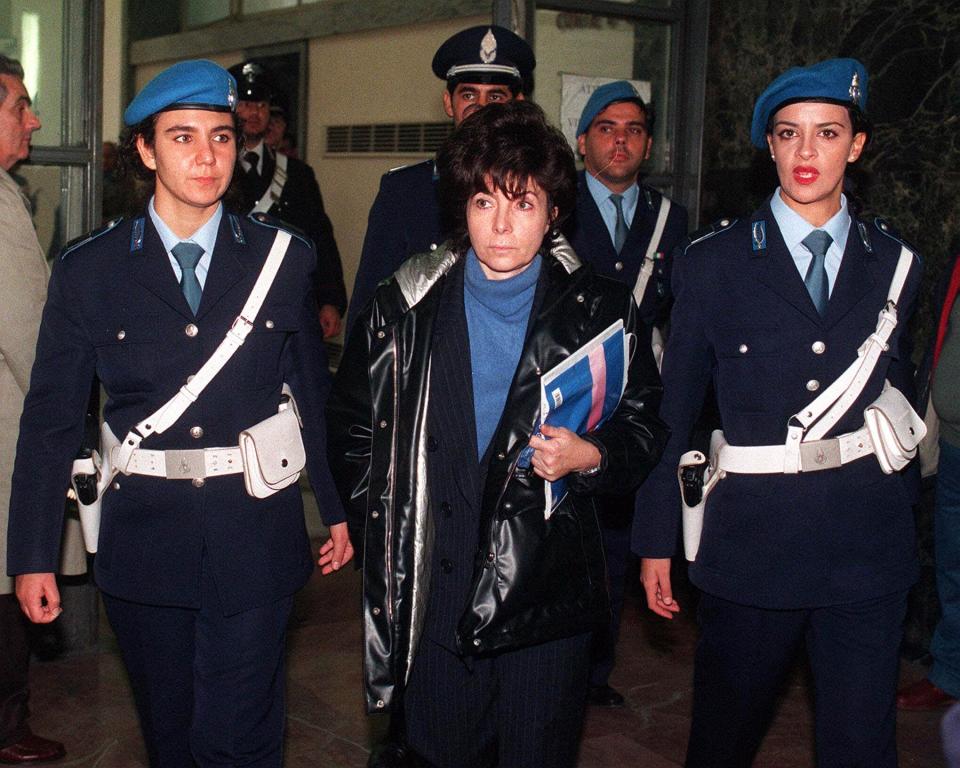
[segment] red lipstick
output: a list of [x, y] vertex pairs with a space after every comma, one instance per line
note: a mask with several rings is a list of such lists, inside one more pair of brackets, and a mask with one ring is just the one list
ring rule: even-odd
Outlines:
[[796, 182], [803, 185], [808, 185], [814, 183], [819, 177], [820, 174], [817, 168], [805, 166], [798, 166], [793, 169], [793, 177]]

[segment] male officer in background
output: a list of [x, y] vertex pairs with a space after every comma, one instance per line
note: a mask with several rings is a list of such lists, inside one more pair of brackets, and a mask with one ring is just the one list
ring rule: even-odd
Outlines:
[[[638, 180], [639, 168], [650, 157], [654, 116], [651, 106], [645, 103], [629, 82], [622, 80], [602, 85], [594, 91], [582, 111], [577, 130], [578, 153], [583, 157], [585, 170], [579, 173], [577, 208], [564, 230], [577, 255], [602, 275], [628, 283], [633, 289], [640, 316], [649, 329], [666, 323], [671, 297], [669, 286], [672, 252], [687, 235], [688, 219], [686, 209]], [[609, 685], [609, 676], [613, 669], [630, 554], [630, 530], [634, 508], [634, 495], [604, 497], [599, 506], [607, 565], [611, 605], [610, 626], [595, 635], [589, 697], [592, 704], [611, 707], [623, 706], [623, 696]]]
[[[444, 229], [437, 200], [435, 163], [432, 158], [419, 163], [394, 169], [382, 177], [379, 191], [369, 213], [368, 225], [351, 297], [347, 326], [348, 333], [354, 319], [372, 297], [379, 282], [392, 275], [409, 256], [429, 250], [444, 240]], [[434, 75], [447, 82], [443, 97], [444, 110], [457, 126], [469, 115], [489, 103], [499, 103], [524, 98], [536, 63], [532, 49], [524, 40], [506, 28], [494, 25], [483, 25], [466, 29], [450, 37], [436, 51], [432, 64]]]
[[[344, 517], [326, 461], [324, 403], [330, 380], [313, 295], [314, 246], [306, 239], [292, 238], [258, 312], [245, 319], [242, 314], [280, 227], [264, 214], [243, 219], [225, 210], [220, 200], [231, 182], [237, 158], [236, 84], [227, 71], [210, 61], [185, 61], [166, 69], [145, 86], [125, 111], [124, 159], [144, 178], [153, 178], [153, 196], [141, 215], [110, 225], [67, 247], [54, 265], [21, 424], [12, 485], [7, 569], [16, 579], [20, 606], [33, 622], [52, 622], [60, 612], [60, 598], [52, 572], [58, 558], [64, 494], [74, 456], [82, 442], [83, 416], [95, 372], [107, 395], [103, 419], [123, 442], [108, 454], [121, 472], [104, 494], [95, 567], [97, 582], [128, 671], [151, 766], [155, 768], [236, 765], [280, 768], [284, 723], [284, 639], [294, 595], [314, 571], [298, 483], [256, 498], [245, 489], [255, 477], [240, 454], [238, 435], [278, 414], [284, 384], [291, 389], [303, 427], [301, 446], [290, 436], [257, 447], [257, 466], [279, 467], [284, 457], [302, 455], [331, 539], [321, 549], [319, 564], [327, 574], [353, 557]], [[250, 334], [198, 393], [188, 387], [228, 333]], [[165, 431], [152, 433], [151, 418], [178, 391], [188, 396], [186, 409]]]
[[272, 74], [256, 61], [248, 61], [231, 67], [229, 71], [238, 82], [238, 101], [237, 112], [241, 120], [244, 140], [239, 172], [245, 214], [252, 211], [265, 212], [296, 228], [313, 240], [317, 250], [317, 297], [324, 338], [330, 338], [340, 332], [342, 316], [347, 304], [340, 257], [331, 222], [325, 211], [322, 197], [313, 169], [303, 161], [280, 154], [264, 142], [270, 119], [270, 101], [278, 94], [278, 86]]
[[[31, 135], [41, 127], [23, 82], [24, 72], [19, 62], [0, 54], [0, 222], [0, 271], [0, 304], [3, 308], [3, 320], [0, 324], [0, 565], [4, 566], [0, 575], [0, 763], [31, 763], [61, 758], [66, 753], [62, 744], [31, 733], [27, 720], [29, 648], [24, 620], [15, 597], [13, 579], [7, 577], [7, 521], [18, 425], [30, 377], [49, 273], [31, 218], [27, 200], [9, 171], [29, 154]], [[68, 520], [60, 572], [75, 574], [86, 572], [86, 561], [77, 520]], [[60, 487], [59, 506], [63, 509], [67, 484]]]

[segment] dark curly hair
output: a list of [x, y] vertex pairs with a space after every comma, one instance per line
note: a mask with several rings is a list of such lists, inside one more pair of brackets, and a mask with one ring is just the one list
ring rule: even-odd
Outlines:
[[[551, 229], [557, 229], [574, 208], [576, 197], [576, 173], [573, 152], [562, 133], [549, 124], [542, 109], [529, 101], [514, 101], [509, 103], [488, 105], [463, 121], [440, 149], [437, 159], [439, 176], [438, 189], [445, 229], [449, 233], [455, 250], [463, 252], [470, 246], [467, 225], [467, 205], [471, 197], [479, 192], [501, 191], [513, 200], [527, 192], [526, 186], [531, 179], [546, 193], [550, 210], [556, 206], [557, 214], [551, 222]], [[494, 188], [488, 190], [487, 178]]]

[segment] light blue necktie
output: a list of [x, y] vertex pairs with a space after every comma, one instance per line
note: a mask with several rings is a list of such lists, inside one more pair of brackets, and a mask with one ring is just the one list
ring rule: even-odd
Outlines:
[[825, 256], [830, 245], [833, 241], [831, 235], [825, 231], [817, 229], [813, 231], [802, 240], [802, 244], [810, 251], [813, 256], [804, 279], [805, 285], [816, 308], [821, 317], [825, 314], [829, 298], [829, 287], [828, 278], [825, 267]]
[[626, 224], [622, 206], [623, 196], [619, 194], [612, 194], [608, 197], [613, 203], [616, 209], [616, 220], [614, 234], [614, 247], [618, 255], [621, 252], [629, 233], [629, 229]]
[[204, 252], [203, 248], [195, 243], [181, 242], [172, 248], [172, 254], [179, 264], [181, 271], [181, 277], [180, 284], [182, 292], [193, 313], [196, 314], [201, 298], [202, 290], [195, 272], [196, 267]]

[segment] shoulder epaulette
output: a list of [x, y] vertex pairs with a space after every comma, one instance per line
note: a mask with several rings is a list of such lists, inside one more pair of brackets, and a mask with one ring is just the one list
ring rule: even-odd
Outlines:
[[421, 166], [434, 163], [434, 159], [429, 159], [416, 163], [406, 164], [389, 169], [386, 175], [390, 176], [404, 171], [418, 168]]
[[920, 257], [918, 249], [904, 239], [896, 228], [886, 220], [881, 217], [874, 217], [873, 224], [877, 231], [904, 247], [911, 251], [919, 263]]
[[726, 231], [735, 225], [738, 219], [732, 218], [725, 218], [719, 220], [708, 226], [695, 232], [691, 235], [684, 249], [684, 253], [692, 246], [709, 238], [719, 233]]
[[281, 230], [288, 232], [313, 250], [313, 243], [302, 231], [278, 219], [261, 212], [257, 212], [248, 214], [248, 220], [256, 224], [270, 229]]
[[108, 232], [121, 223], [123, 217], [121, 216], [109, 221], [102, 226], [82, 236], [76, 238], [67, 243], [63, 248], [61, 252], [60, 258], [65, 259], [68, 254]]

